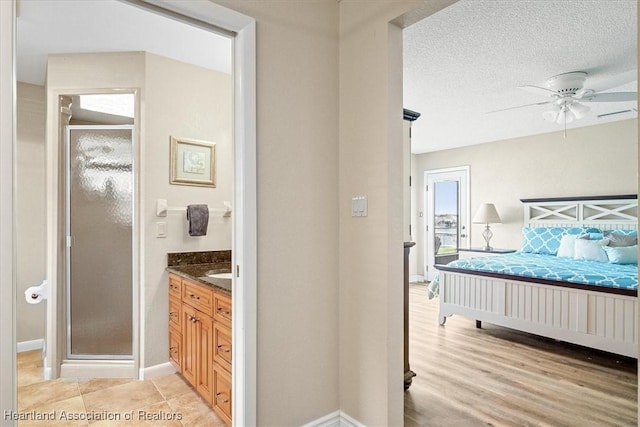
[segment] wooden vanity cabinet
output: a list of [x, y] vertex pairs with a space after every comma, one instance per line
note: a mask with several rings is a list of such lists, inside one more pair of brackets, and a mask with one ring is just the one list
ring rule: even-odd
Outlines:
[[[169, 273], [169, 324], [170, 360], [183, 376], [213, 408], [216, 412], [227, 424], [231, 425], [231, 342], [231, 297], [208, 287]], [[175, 297], [176, 293], [180, 295], [179, 299]]]

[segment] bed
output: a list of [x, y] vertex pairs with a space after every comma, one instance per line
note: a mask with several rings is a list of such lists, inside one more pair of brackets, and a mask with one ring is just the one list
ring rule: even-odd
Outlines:
[[[539, 199], [523, 199], [524, 213], [523, 246], [516, 254], [496, 255], [457, 261], [444, 265], [438, 265], [439, 323], [444, 326], [447, 318], [456, 314], [475, 319], [478, 327], [486, 322], [633, 358], [638, 357], [637, 304], [637, 195]], [[635, 245], [627, 243], [618, 249], [602, 249], [609, 242], [631, 241], [635, 235]], [[634, 251], [636, 264], [630, 264], [630, 254]], [[605, 253], [605, 260], [591, 258]], [[627, 254], [622, 258], [617, 258], [621, 252]]]

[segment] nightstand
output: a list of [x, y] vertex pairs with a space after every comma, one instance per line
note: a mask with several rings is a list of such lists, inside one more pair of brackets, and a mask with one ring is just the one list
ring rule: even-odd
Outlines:
[[469, 248], [458, 248], [459, 256], [460, 259], [464, 259], [474, 257], [479, 257], [486, 256], [497, 255], [513, 253], [517, 251], [514, 249], [494, 248], [490, 251], [485, 250], [484, 247], [471, 247]]

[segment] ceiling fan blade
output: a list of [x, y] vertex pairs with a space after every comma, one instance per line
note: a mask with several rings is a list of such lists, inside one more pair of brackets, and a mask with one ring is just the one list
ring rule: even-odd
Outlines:
[[537, 93], [537, 94], [550, 96], [551, 95], [559, 95], [559, 93], [555, 91], [550, 89], [537, 86], [529, 85], [525, 85], [523, 86], [519, 86], [518, 88], [526, 90], [530, 92]]
[[589, 81], [587, 86], [597, 92], [602, 92], [613, 89], [626, 84], [633, 82], [637, 79], [637, 71], [635, 68], [621, 73], [613, 75], [609, 73], [612, 71], [603, 69], [596, 72], [589, 76]]
[[523, 105], [511, 107], [503, 109], [495, 110], [484, 113], [486, 114], [490, 114], [505, 111], [522, 108], [528, 107], [535, 106], [550, 104], [554, 103], [556, 101], [550, 100], [552, 101], [547, 101], [530, 104]]
[[637, 101], [637, 92], [610, 92], [608, 93], [596, 93], [589, 95], [585, 95], [579, 100], [582, 102], [614, 102]]
[[591, 89], [583, 89], [585, 88], [578, 90], [572, 97], [575, 99], [579, 99], [586, 98], [590, 96], [596, 92]]

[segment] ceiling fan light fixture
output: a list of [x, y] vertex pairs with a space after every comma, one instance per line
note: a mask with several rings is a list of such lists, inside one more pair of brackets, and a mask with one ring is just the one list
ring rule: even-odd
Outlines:
[[577, 120], [584, 118], [590, 110], [590, 108], [582, 104], [577, 102], [574, 102], [570, 104], [569, 103], [568, 107], [571, 112], [575, 117]]

